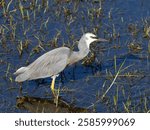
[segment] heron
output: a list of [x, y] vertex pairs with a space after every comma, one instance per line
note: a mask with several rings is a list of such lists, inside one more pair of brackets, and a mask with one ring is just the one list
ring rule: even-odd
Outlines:
[[56, 95], [55, 90], [55, 81], [56, 77], [58, 77], [60, 72], [61, 72], [69, 65], [71, 65], [81, 60], [85, 57], [87, 56], [90, 51], [90, 44], [96, 42], [107, 42], [107, 40], [102, 38], [98, 38], [95, 34], [91, 33], [84, 33], [78, 43], [78, 51], [72, 51], [70, 48], [66, 47], [62, 47], [56, 48], [52, 50], [45, 53], [30, 64], [28, 66], [19, 68], [14, 74], [16, 75], [15, 81], [18, 82], [23, 82], [27, 80], [33, 80], [43, 78], [51, 77], [52, 79], [51, 85], [50, 86], [52, 93], [54, 96]]

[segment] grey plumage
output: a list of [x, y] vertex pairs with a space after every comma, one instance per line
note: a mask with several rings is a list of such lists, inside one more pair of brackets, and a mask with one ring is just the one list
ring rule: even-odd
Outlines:
[[89, 54], [89, 47], [92, 42], [97, 41], [107, 41], [104, 39], [97, 39], [95, 35], [91, 33], [85, 33], [81, 38], [78, 45], [79, 51], [75, 52], [66, 47], [63, 47], [57, 48], [46, 53], [41, 56], [32, 63], [26, 67], [22, 67], [15, 72], [14, 74], [17, 75], [15, 81], [19, 82], [23, 82], [23, 81], [36, 79], [50, 77], [54, 76], [58, 74], [62, 71], [64, 70], [67, 65], [70, 65], [82, 59]]
[[27, 80], [31, 80], [41, 78], [52, 77], [50, 76], [56, 75], [62, 71], [66, 66], [67, 64], [67, 60], [70, 54], [70, 49], [66, 47], [62, 47], [55, 49], [44, 54], [40, 57], [37, 59], [32, 63], [26, 67], [24, 67], [14, 74], [18, 75], [17, 76], [15, 81], [20, 82]]

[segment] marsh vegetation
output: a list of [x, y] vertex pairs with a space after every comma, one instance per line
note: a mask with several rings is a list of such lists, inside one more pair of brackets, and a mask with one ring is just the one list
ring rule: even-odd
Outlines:
[[[88, 32], [92, 32], [98, 36], [109, 40], [109, 43], [94, 44], [91, 48], [91, 52], [85, 59], [78, 63], [67, 68], [56, 81], [56, 87], [60, 89], [60, 97], [72, 104], [76, 107], [90, 110], [90, 112], [150, 112], [150, 9], [149, 0], [127, 0], [125, 1], [113, 0], [36, 0], [1, 0], [0, 3], [0, 100], [0, 112], [29, 112], [28, 110], [20, 109], [16, 105], [16, 101], [18, 101], [18, 96], [24, 96], [29, 97], [26, 99], [34, 99], [30, 97], [37, 97], [39, 100], [32, 100], [32, 102], [39, 101], [40, 97], [43, 103], [44, 98], [51, 99], [50, 87], [51, 79], [49, 78], [32, 81], [27, 81], [22, 84], [15, 83], [13, 74], [19, 67], [27, 65], [44, 53], [48, 51], [61, 46], [65, 46], [69, 47], [73, 50], [77, 49], [78, 41], [83, 33]], [[21, 84], [22, 87], [22, 94], [20, 95], [19, 90]]]

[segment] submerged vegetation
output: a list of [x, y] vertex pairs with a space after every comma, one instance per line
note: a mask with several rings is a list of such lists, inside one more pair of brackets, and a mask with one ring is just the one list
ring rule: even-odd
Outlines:
[[[98, 36], [109, 40], [109, 43], [94, 44], [91, 48], [91, 53], [80, 63], [67, 68], [61, 75], [56, 84], [59, 89], [59, 96], [79, 108], [87, 109], [91, 112], [150, 112], [150, 31], [150, 17], [148, 17], [150, 5], [148, 4], [149, 0], [136, 0], [131, 2], [130, 0], [125, 1], [103, 0], [34, 0], [30, 1], [26, 0], [1, 0], [0, 3], [0, 79], [0, 112], [27, 112], [24, 110], [19, 110], [16, 106], [16, 97], [19, 96], [25, 96], [36, 104], [33, 97], [42, 98], [42, 103], [45, 98], [51, 98], [51, 95], [49, 87], [50, 82], [50, 78], [26, 82], [22, 84], [15, 83], [13, 73], [17, 68], [27, 65], [44, 53], [57, 47], [64, 46], [70, 47], [72, 50], [76, 50], [79, 39], [83, 33], [88, 32], [94, 33]], [[23, 88], [22, 95], [20, 95], [19, 91], [20, 85]], [[139, 15], [132, 13], [137, 11]], [[134, 4], [138, 4], [135, 7]], [[144, 8], [139, 7], [144, 6]]]

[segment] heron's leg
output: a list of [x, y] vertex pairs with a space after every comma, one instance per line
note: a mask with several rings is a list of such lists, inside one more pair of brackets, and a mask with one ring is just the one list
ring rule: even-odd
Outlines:
[[51, 90], [54, 96], [55, 96], [55, 82], [56, 76], [52, 76], [52, 77]]
[[50, 78], [52, 78], [51, 89], [52, 92], [54, 97], [56, 97], [55, 88], [55, 81], [56, 77], [60, 76], [59, 75], [55, 75]]

